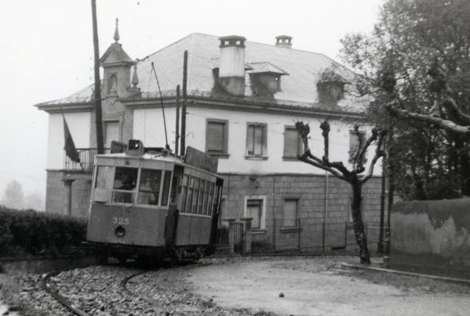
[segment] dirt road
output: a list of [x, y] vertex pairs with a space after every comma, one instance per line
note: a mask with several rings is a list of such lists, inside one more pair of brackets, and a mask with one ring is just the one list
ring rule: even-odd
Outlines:
[[279, 315], [340, 316], [391, 316], [424, 315], [428, 316], [457, 315], [470, 315], [470, 286], [450, 284], [445, 282], [421, 278], [366, 271], [354, 271], [341, 268], [341, 261], [354, 262], [354, 258], [313, 258], [304, 258], [231, 259], [202, 266], [195, 266], [185, 278], [195, 293], [208, 299], [212, 298], [217, 305], [230, 308], [248, 308], [254, 312], [272, 312]]

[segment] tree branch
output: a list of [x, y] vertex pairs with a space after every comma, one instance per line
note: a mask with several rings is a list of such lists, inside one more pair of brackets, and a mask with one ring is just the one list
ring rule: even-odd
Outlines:
[[[358, 181], [362, 184], [366, 182], [372, 177], [375, 165], [377, 163], [378, 159], [385, 156], [385, 153], [382, 147], [384, 138], [387, 133], [388, 132], [384, 130], [378, 131], [377, 128], [374, 128], [375, 132], [375, 136], [376, 140], [378, 137], [377, 144], [375, 154], [369, 166], [368, 172]], [[370, 139], [373, 137], [369, 138]]]
[[328, 162], [329, 158], [329, 138], [330, 126], [328, 121], [326, 120], [320, 124], [320, 128], [322, 129], [322, 135], [324, 139], [324, 153], [323, 160]]
[[304, 155], [300, 156], [299, 159], [304, 162], [331, 173], [332, 174], [338, 178], [345, 181], [349, 180], [340, 172], [332, 167], [329, 167], [324, 164], [320, 159], [312, 155], [311, 156], [307, 155], [304, 152]]
[[308, 145], [308, 136], [310, 132], [310, 128], [308, 124], [304, 124], [303, 122], [296, 122], [296, 128], [301, 137], [302, 141], [304, 145], [304, 153], [297, 158], [302, 161], [329, 172], [341, 179], [349, 182], [349, 180], [351, 173], [343, 164], [342, 162], [330, 162], [328, 159], [328, 147], [329, 139], [328, 134], [330, 130], [329, 124], [326, 120], [320, 126], [323, 131], [324, 142], [325, 148], [325, 154], [322, 159], [312, 154], [312, 153]]
[[433, 124], [439, 126], [445, 130], [454, 132], [462, 134], [466, 134], [470, 133], [470, 126], [465, 126], [459, 125], [449, 120], [434, 116], [416, 113], [406, 111], [397, 107], [397, 103], [393, 101], [385, 105], [386, 109], [394, 116], [401, 119], [418, 121]]

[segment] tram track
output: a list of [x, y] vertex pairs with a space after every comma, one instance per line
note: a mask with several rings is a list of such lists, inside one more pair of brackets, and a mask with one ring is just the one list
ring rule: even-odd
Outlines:
[[[60, 303], [65, 310], [67, 315], [87, 316], [94, 316], [101, 313], [105, 314], [124, 315], [132, 314], [138, 311], [145, 315], [165, 315], [163, 304], [157, 300], [154, 300], [129, 288], [128, 284], [132, 280], [149, 272], [154, 272], [159, 270], [130, 271], [121, 272], [121, 267], [108, 266], [109, 270], [103, 267], [102, 275], [108, 274], [115, 275], [126, 273], [126, 276], [121, 276], [111, 284], [106, 284], [106, 282], [99, 282], [99, 276], [86, 273], [81, 274], [79, 269], [74, 271], [76, 285], [67, 284], [66, 280], [69, 278], [70, 271], [54, 272], [46, 274], [42, 279], [42, 288], [59, 303]], [[96, 299], [90, 299], [91, 295]], [[71, 295], [75, 298], [70, 299]], [[109, 278], [108, 275], [103, 278]]]
[[44, 290], [63, 306], [67, 311], [74, 315], [81, 316], [92, 316], [79, 309], [74, 307], [71, 302], [68, 301], [65, 297], [60, 294], [58, 290], [54, 288], [50, 281], [51, 277], [56, 276], [56, 275], [61, 272], [53, 272], [46, 274], [42, 281], [42, 283]]

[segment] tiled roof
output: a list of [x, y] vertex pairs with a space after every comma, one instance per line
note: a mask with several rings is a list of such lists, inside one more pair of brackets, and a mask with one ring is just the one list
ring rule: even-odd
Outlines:
[[250, 71], [250, 73], [274, 73], [282, 75], [287, 75], [287, 73], [281, 69], [275, 66], [268, 62], [256, 62], [254, 63], [249, 63]]
[[[323, 108], [327, 106], [318, 104], [318, 98], [316, 86], [320, 73], [327, 69], [332, 69], [348, 82], [354, 82], [355, 74], [323, 54], [246, 41], [245, 56], [245, 64], [253, 70], [246, 70], [245, 91], [245, 99], [258, 99], [251, 92], [249, 76], [250, 71], [259, 71], [263, 69], [274, 72], [289, 74], [282, 76], [281, 90], [275, 93], [268, 101], [281, 104]], [[188, 95], [203, 96], [210, 97], [214, 96], [214, 81], [213, 68], [217, 67], [219, 58], [219, 36], [194, 33], [144, 58], [138, 59], [137, 64], [137, 70], [139, 81], [139, 87], [142, 93], [142, 99], [158, 97], [158, 88], [152, 69], [151, 63], [154, 63], [163, 95], [174, 95], [178, 84], [182, 87], [184, 50], [188, 50], [188, 78], [187, 87]], [[345, 98], [340, 101], [339, 106], [343, 110], [348, 109], [354, 111], [362, 109], [363, 102], [348, 93], [348, 89], [352, 89], [352, 85], [346, 85], [346, 91]], [[61, 103], [76, 102], [77, 99], [90, 100], [93, 85], [76, 94], [61, 100], [51, 101], [56, 104]]]

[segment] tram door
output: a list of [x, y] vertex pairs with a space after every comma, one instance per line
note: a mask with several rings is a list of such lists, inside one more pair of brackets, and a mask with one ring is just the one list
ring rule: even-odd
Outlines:
[[218, 237], [217, 234], [218, 224], [220, 216], [222, 194], [223, 190], [223, 179], [219, 178], [217, 178], [216, 183], [215, 201], [213, 209], [213, 213], [211, 225], [210, 241], [209, 246], [207, 250], [207, 255], [215, 253], [215, 246], [217, 242]]
[[179, 212], [177, 208], [177, 200], [178, 202], [180, 197], [181, 191], [181, 183], [183, 175], [184, 168], [180, 166], [175, 166], [170, 196], [170, 202], [168, 211], [167, 216], [165, 222], [165, 244], [168, 249], [174, 246], [176, 238], [176, 230], [178, 222]]

